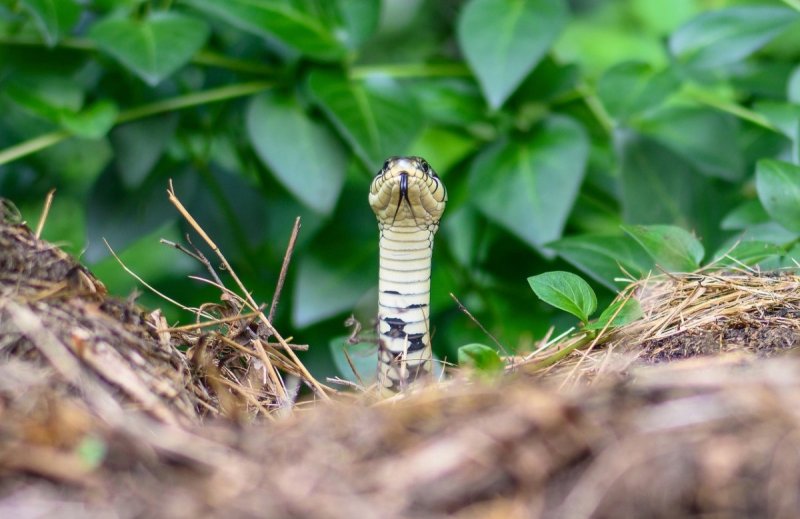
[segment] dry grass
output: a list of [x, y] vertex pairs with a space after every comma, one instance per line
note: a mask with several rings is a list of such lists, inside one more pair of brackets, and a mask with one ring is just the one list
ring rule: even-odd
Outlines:
[[[623, 293], [640, 301], [645, 317], [629, 325], [592, 336], [581, 331], [524, 356], [509, 358], [508, 374], [492, 384], [457, 372], [451, 380], [380, 402], [372, 395], [338, 395], [311, 378], [293, 353], [298, 348], [272, 328], [270, 311], [255, 304], [242, 288], [230, 289], [210, 271], [208, 281], [220, 287], [221, 301], [196, 309], [197, 323], [170, 328], [157, 312], [144, 313], [132, 303], [108, 298], [101, 283], [73, 260], [6, 216], [0, 227], [0, 517], [58, 515], [68, 517], [310, 517], [333, 518], [470, 517], [613, 518], [640, 517], [797, 517], [800, 513], [800, 360], [790, 351], [798, 345], [798, 276], [731, 272], [662, 276], [633, 284]], [[295, 379], [319, 396], [316, 405], [297, 406]], [[183, 250], [208, 263], [195, 248]]]

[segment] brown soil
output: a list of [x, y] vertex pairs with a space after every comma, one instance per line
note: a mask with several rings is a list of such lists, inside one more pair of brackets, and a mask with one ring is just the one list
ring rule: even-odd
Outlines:
[[[643, 319], [554, 360], [552, 351], [566, 351], [571, 339], [535, 356], [514, 360], [514, 372], [495, 382], [470, 381], [466, 375], [389, 400], [340, 394], [328, 402], [292, 406], [284, 390], [252, 375], [259, 357], [285, 373], [303, 373], [269, 340], [269, 332], [245, 319], [217, 327], [225, 333], [169, 329], [157, 313], [144, 313], [132, 303], [108, 298], [100, 282], [73, 260], [7, 216], [0, 226], [0, 517], [273, 517], [277, 518], [524, 517], [559, 518], [798, 517], [800, 511], [800, 359], [790, 350], [798, 343], [797, 280], [792, 277], [697, 275], [631, 287], [646, 312]], [[263, 337], [264, 354], [241, 351], [254, 337]], [[216, 316], [228, 318], [237, 307], [226, 302]]]

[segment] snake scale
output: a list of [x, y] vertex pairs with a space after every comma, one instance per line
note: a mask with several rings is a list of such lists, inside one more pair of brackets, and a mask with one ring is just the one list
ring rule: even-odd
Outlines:
[[432, 371], [431, 335], [429, 326], [431, 265], [433, 243], [447, 199], [446, 189], [436, 173], [423, 158], [413, 157], [393, 157], [387, 160], [372, 182], [369, 195], [369, 202], [378, 219], [380, 258], [379, 262], [378, 363], [378, 382], [380, 387], [389, 391], [399, 391], [415, 381], [429, 376]]

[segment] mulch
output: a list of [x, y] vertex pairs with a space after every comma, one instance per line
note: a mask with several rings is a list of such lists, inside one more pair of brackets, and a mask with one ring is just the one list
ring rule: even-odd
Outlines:
[[304, 377], [306, 372], [243, 303], [230, 294], [198, 311], [197, 327], [169, 327], [158, 311], [144, 311], [132, 301], [110, 297], [98, 278], [55, 246], [41, 240], [6, 207], [0, 231], [0, 517], [254, 517], [385, 518], [418, 517], [662, 518], [701, 517], [791, 518], [800, 516], [800, 364], [798, 354], [800, 279], [791, 274], [767, 275], [745, 271], [662, 276], [633, 283], [623, 294], [638, 299], [645, 315], [634, 323], [589, 338], [580, 332], [532, 353], [509, 358], [506, 374], [492, 381], [457, 370], [450, 379], [384, 401], [369, 392], [337, 391]]

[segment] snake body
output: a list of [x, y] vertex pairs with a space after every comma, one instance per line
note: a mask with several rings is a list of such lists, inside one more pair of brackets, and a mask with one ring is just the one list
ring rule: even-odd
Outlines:
[[390, 391], [398, 391], [419, 379], [428, 376], [432, 370], [431, 338], [429, 325], [431, 264], [434, 237], [447, 201], [446, 189], [436, 173], [425, 160], [419, 157], [392, 157], [386, 161], [371, 183], [369, 202], [378, 219], [380, 256], [378, 331], [379, 338], [378, 381], [380, 386]]

